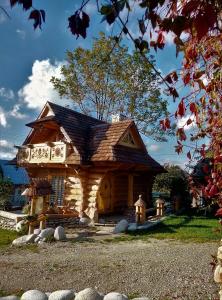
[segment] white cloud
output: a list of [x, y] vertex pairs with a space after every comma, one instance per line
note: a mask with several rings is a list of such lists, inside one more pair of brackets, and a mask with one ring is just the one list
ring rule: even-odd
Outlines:
[[57, 102], [62, 99], [59, 96], [58, 92], [53, 88], [53, 84], [50, 81], [51, 77], [54, 76], [58, 78], [62, 77], [60, 70], [64, 62], [56, 62], [52, 65], [49, 59], [41, 61], [37, 60], [33, 63], [32, 70], [32, 75], [28, 79], [28, 83], [23, 86], [18, 93], [20, 100], [26, 103], [28, 107], [34, 109], [41, 109], [46, 102], [47, 101]]
[[0, 142], [0, 147], [3, 148], [12, 148], [13, 146], [13, 144], [12, 143], [7, 141], [8, 140], [1, 139]]
[[7, 141], [8, 140], [1, 139], [0, 142], [0, 158], [3, 159], [10, 159], [14, 158], [17, 152], [17, 149], [14, 148], [12, 143]]
[[26, 36], [26, 32], [23, 30], [17, 29], [16, 32], [20, 38], [24, 40]]
[[148, 146], [148, 151], [155, 152], [159, 150], [161, 148], [160, 145], [154, 144], [150, 144], [152, 145]]
[[[181, 118], [177, 120], [177, 127], [181, 128], [182, 127], [183, 127], [185, 131], [189, 131], [188, 130], [196, 128], [196, 125], [194, 116], [188, 115], [186, 116]], [[190, 125], [186, 125], [186, 124], [188, 120], [189, 119], [194, 120]]]
[[3, 109], [0, 105], [0, 125], [4, 127], [8, 126], [7, 125], [7, 121], [8, 117], [13, 117], [17, 119], [23, 119], [27, 117], [27, 115], [20, 112], [20, 104], [15, 104], [11, 110], [7, 111], [3, 110]]
[[172, 165], [176, 165], [183, 169], [185, 169], [188, 163], [188, 159], [184, 159], [184, 158], [178, 156], [178, 159], [163, 159], [159, 162], [163, 165], [166, 164]]
[[13, 159], [16, 155], [17, 151], [16, 149], [12, 151], [11, 152], [7, 151], [8, 152], [0, 151], [0, 159], [7, 159], [5, 160]]
[[2, 108], [1, 106], [0, 109], [0, 125], [4, 127], [6, 127], [7, 123], [6, 118], [6, 114]]
[[14, 93], [11, 89], [7, 89], [3, 87], [1, 87], [0, 90], [0, 97], [7, 99], [5, 100], [10, 100], [14, 98]]
[[89, 2], [86, 6], [86, 9], [85, 10], [87, 14], [93, 14], [97, 12], [97, 5], [94, 3]]
[[12, 111], [9, 112], [9, 115], [17, 119], [23, 119], [27, 117], [27, 115], [20, 112], [19, 109], [20, 111], [20, 106], [19, 104], [15, 104], [12, 110]]

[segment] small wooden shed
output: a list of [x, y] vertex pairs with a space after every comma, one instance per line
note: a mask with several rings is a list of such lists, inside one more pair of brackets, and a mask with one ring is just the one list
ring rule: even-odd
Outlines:
[[67, 108], [62, 107], [53, 103], [47, 102], [37, 120], [26, 125], [32, 128], [23, 145], [18, 147], [17, 164], [26, 168], [30, 178], [50, 181], [54, 192], [48, 199], [49, 206], [69, 207], [73, 206], [80, 216], [84, 213], [95, 220], [101, 215], [116, 213], [121, 214], [125, 213], [129, 207], [132, 207], [140, 194], [146, 204], [147, 209], [151, 204], [151, 196], [152, 186], [155, 175], [164, 171], [163, 167], [148, 155], [146, 148], [135, 124], [132, 120], [125, 120], [108, 123], [82, 114]]

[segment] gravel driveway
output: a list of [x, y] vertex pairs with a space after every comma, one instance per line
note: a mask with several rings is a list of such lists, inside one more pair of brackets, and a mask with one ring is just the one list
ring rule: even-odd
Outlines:
[[39, 289], [45, 291], [72, 288], [77, 291], [89, 287], [96, 287], [101, 292], [119, 291], [130, 296], [147, 296], [151, 299], [159, 299], [163, 300], [174, 299], [199, 299], [204, 300], [217, 299], [218, 287], [213, 281], [213, 274], [210, 267], [211, 255], [216, 253], [218, 244], [214, 243], [197, 244], [193, 243], [182, 243], [175, 241], [151, 239], [147, 242], [138, 241], [132, 242], [106, 243], [99, 240], [91, 242], [62, 242], [40, 245], [36, 252], [28, 250], [12, 248], [0, 252], [0, 290], [11, 291], [22, 289]]

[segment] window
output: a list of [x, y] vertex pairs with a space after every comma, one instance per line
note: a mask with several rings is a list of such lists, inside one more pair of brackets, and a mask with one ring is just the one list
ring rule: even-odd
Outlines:
[[122, 139], [121, 138], [120, 144], [132, 147], [136, 147], [136, 148], [138, 147], [136, 143], [133, 138], [133, 137], [130, 132], [127, 132]]
[[54, 192], [54, 194], [50, 195], [50, 205], [55, 204], [59, 205], [59, 206], [63, 205], [64, 195], [65, 186], [64, 183], [64, 177], [62, 176], [53, 176], [51, 180], [52, 188]]

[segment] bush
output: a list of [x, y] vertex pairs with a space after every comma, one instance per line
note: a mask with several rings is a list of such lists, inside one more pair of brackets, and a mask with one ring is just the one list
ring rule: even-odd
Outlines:
[[27, 216], [30, 212], [31, 206], [31, 204], [27, 204], [23, 207], [22, 212], [23, 214], [27, 214]]
[[13, 191], [14, 187], [12, 182], [10, 180], [6, 179], [1, 179], [0, 177], [0, 209], [5, 210], [10, 209], [11, 205], [10, 204], [10, 198], [13, 193]]

